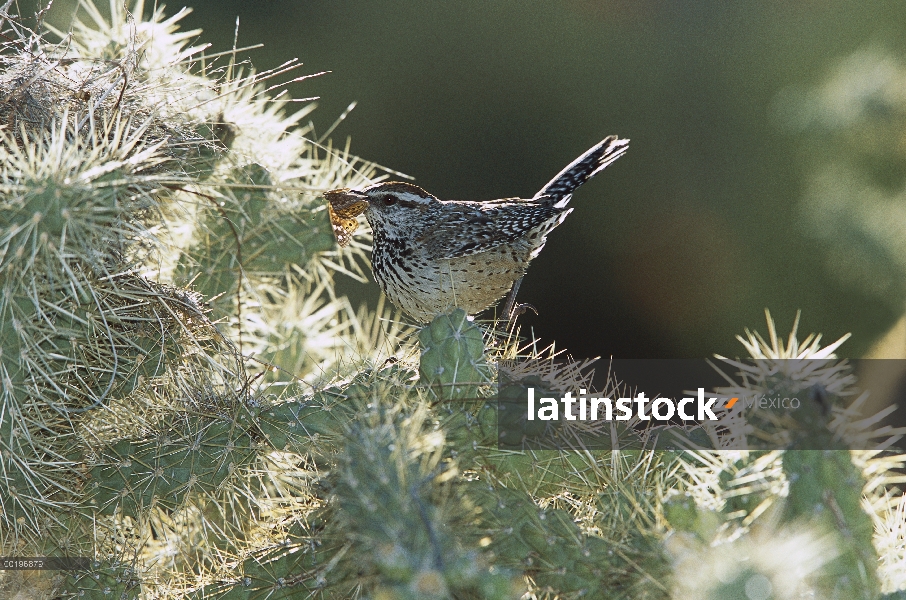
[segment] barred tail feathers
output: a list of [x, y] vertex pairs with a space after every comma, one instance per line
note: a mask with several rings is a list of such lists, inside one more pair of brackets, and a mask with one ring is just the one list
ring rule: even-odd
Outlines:
[[533, 197], [537, 200], [544, 196], [554, 200], [556, 208], [564, 208], [569, 201], [573, 191], [624, 154], [628, 148], [629, 140], [612, 135], [606, 138], [576, 159], [559, 173]]

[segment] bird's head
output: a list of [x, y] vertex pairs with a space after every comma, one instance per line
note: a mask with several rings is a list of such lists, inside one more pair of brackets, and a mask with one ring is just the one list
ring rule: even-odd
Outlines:
[[438, 199], [421, 188], [413, 184], [401, 182], [382, 182], [365, 187], [361, 191], [344, 188], [330, 191], [325, 193], [332, 223], [339, 245], [344, 246], [348, 244], [357, 225], [356, 217], [364, 212], [376, 236], [381, 235], [394, 238], [410, 237], [425, 220], [424, 214]]

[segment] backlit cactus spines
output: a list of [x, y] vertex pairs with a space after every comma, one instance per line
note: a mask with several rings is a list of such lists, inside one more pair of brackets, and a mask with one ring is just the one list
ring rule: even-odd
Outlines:
[[[788, 523], [806, 523], [820, 531], [833, 532], [838, 536], [836, 547], [839, 555], [825, 565], [817, 575], [815, 586], [827, 597], [851, 598], [855, 600], [874, 600], [880, 594], [880, 584], [877, 573], [878, 557], [873, 543], [874, 523], [861, 504], [866, 481], [860, 469], [853, 463], [848, 444], [848, 432], [832, 429], [833, 413], [841, 408], [852, 384], [855, 380], [845, 363], [831, 358], [790, 360], [788, 372], [783, 369], [764, 368], [772, 375], [763, 379], [762, 385], [771, 386], [762, 393], [800, 398], [800, 409], [791, 413], [791, 421], [785, 425], [790, 430], [788, 445], [782, 456], [782, 468], [789, 485], [783, 518]], [[797, 369], [809, 373], [810, 377], [803, 379]]]
[[421, 347], [420, 372], [422, 380], [425, 384], [430, 385], [436, 396], [442, 399], [453, 399], [476, 398], [480, 387], [490, 383], [488, 367], [484, 357], [484, 342], [481, 329], [469, 320], [464, 310], [457, 308], [448, 313], [439, 315], [419, 332], [419, 339]]
[[675, 530], [689, 532], [694, 532], [698, 528], [700, 520], [700, 511], [691, 495], [687, 493], [685, 494], [675, 493], [664, 499], [663, 504], [663, 510], [664, 516], [667, 521]]
[[290, 264], [305, 268], [318, 253], [333, 249], [334, 241], [326, 211], [314, 198], [296, 199], [278, 189], [266, 168], [256, 163], [232, 169], [222, 176], [225, 180], [216, 201], [203, 204], [195, 244], [181, 255], [175, 278], [180, 281], [192, 281], [195, 288], [206, 298], [218, 297], [224, 306], [220, 312], [227, 314], [234, 310], [237, 288], [240, 277], [256, 282], [262, 277], [284, 277]]
[[618, 594], [614, 597], [666, 599], [665, 588], [652, 580], [654, 576], [662, 577], [667, 567], [652, 539], [648, 539], [636, 529], [621, 531], [614, 537], [601, 537], [601, 528], [594, 535], [581, 530], [575, 517], [565, 510], [539, 507], [530, 494], [506, 488], [489, 489], [478, 484], [470, 495], [483, 507], [480, 517], [481, 527], [486, 533], [485, 541], [497, 564], [522, 571], [533, 580], [535, 593], [561, 594], [567, 597], [604, 597], [604, 593]]
[[138, 600], [142, 593], [142, 578], [135, 570], [131, 563], [124, 561], [94, 561], [88, 569], [68, 572], [65, 577], [61, 592], [57, 597], [63, 600], [78, 600], [84, 598], [117, 598], [123, 600]]
[[171, 512], [184, 505], [189, 495], [206, 496], [222, 485], [227, 478], [237, 478], [255, 457], [256, 453], [250, 434], [231, 421], [186, 417], [141, 440], [122, 440], [100, 451], [100, 456], [91, 472], [91, 503], [100, 514], [109, 515], [119, 512], [137, 519], [153, 507]]
[[374, 387], [358, 382], [336, 385], [297, 400], [277, 403], [261, 410], [257, 420], [258, 429], [269, 445], [278, 450], [292, 451], [301, 454], [312, 452], [320, 456], [329, 456], [336, 452], [340, 444], [341, 439], [358, 409], [367, 404], [371, 398], [380, 399], [380, 391], [386, 390], [377, 382], [372, 382]]
[[422, 406], [410, 413], [399, 410], [399, 405], [389, 406], [375, 406], [353, 423], [347, 434], [348, 442], [340, 460], [339, 478], [335, 487], [338, 516], [345, 524], [349, 538], [363, 544], [361, 562], [369, 561], [381, 582], [376, 593], [379, 597], [420, 598], [475, 597], [491, 600], [514, 600], [519, 596], [507, 571], [489, 568], [488, 559], [477, 549], [470, 549], [463, 543], [479, 533], [471, 530], [469, 512], [453, 483], [457, 477], [456, 463], [443, 458], [443, 436], [425, 425], [428, 412]]
[[[236, 216], [235, 206], [215, 207], [219, 199], [235, 199], [250, 216], [242, 226], [246, 264], [235, 265], [244, 276], [266, 276], [269, 302], [279, 304], [286, 295], [288, 265], [311, 272], [294, 275], [301, 280], [325, 270], [318, 257], [332, 250], [331, 234], [318, 192], [373, 175], [374, 169], [349, 155], [327, 159], [293, 128], [305, 111], [287, 117], [254, 73], [243, 74], [230, 63], [211, 79], [203, 47], [188, 46], [198, 32], [177, 32], [181, 12], [171, 18], [139, 1], [111, 4], [106, 15], [86, 1], [57, 46], [1, 7], [0, 108], [0, 305], [0, 556], [72, 555], [97, 557], [100, 567], [52, 597], [73, 593], [124, 596], [140, 588], [133, 572], [118, 571], [123, 551], [140, 568], [166, 538], [173, 561], [154, 567], [155, 595], [188, 587], [187, 574], [211, 568], [244, 542], [246, 533], [258, 527], [265, 476], [255, 469], [268, 447], [253, 422], [259, 398], [229, 330], [213, 320], [203, 300], [230, 291], [218, 289], [204, 298], [178, 280], [180, 260], [201, 231], [213, 234], [208, 247], [240, 250], [225, 221]], [[324, 324], [337, 317], [339, 303], [318, 303]], [[349, 345], [351, 327], [334, 332], [333, 346]], [[329, 279], [314, 293], [333, 298]], [[207, 205], [220, 221], [202, 223]], [[348, 266], [353, 250], [331, 264]], [[235, 319], [232, 304], [216, 318]], [[0, 597], [10, 590], [0, 572]], [[297, 493], [294, 480], [279, 488]]]
[[802, 427], [792, 445], [783, 455], [783, 470], [789, 482], [789, 495], [786, 501], [785, 519], [789, 521], [802, 520], [817, 524], [837, 535], [838, 557], [826, 565], [821, 573], [818, 585], [828, 597], [851, 598], [858, 600], [874, 600], [881, 592], [877, 573], [878, 555], [873, 542], [874, 524], [862, 506], [862, 494], [866, 481], [860, 469], [854, 465], [849, 451], [829, 428], [831, 407], [840, 400], [818, 386], [802, 393], [806, 409], [800, 419]]
[[863, 475], [854, 464], [848, 450], [801, 450], [789, 449], [783, 455], [783, 469], [789, 481], [789, 494], [786, 505], [785, 519], [792, 522], [803, 521], [822, 527], [825, 531], [836, 532], [839, 556], [825, 566], [820, 575], [817, 586], [829, 597], [851, 598], [855, 600], [875, 600], [881, 591], [877, 574], [878, 558], [873, 542], [874, 525], [871, 518], [862, 507], [862, 493], [865, 483]]

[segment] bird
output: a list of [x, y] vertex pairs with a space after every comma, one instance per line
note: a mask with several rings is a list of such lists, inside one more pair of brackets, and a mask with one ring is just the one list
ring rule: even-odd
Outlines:
[[514, 198], [480, 201], [441, 200], [413, 183], [393, 181], [376, 183], [359, 189], [341, 188], [325, 192], [330, 221], [339, 246], [348, 246], [358, 226], [357, 217], [363, 213], [372, 229], [372, 273], [383, 292], [397, 306], [420, 323], [428, 323], [437, 315], [458, 307], [470, 315], [475, 315], [495, 304], [507, 293], [503, 316], [511, 321], [530, 305], [515, 305], [515, 297], [529, 264], [543, 250], [548, 234], [574, 210], [568, 204], [575, 190], [626, 152], [630, 141], [611, 134], [573, 161], [529, 199]]

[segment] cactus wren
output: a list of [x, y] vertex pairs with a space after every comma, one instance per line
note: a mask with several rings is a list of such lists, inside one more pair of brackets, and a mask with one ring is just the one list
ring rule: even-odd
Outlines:
[[509, 291], [504, 316], [512, 319], [516, 292], [530, 262], [544, 247], [547, 235], [573, 210], [566, 207], [574, 190], [618, 158], [627, 150], [629, 141], [611, 135], [590, 149], [570, 164], [530, 199], [511, 198], [486, 201], [442, 201], [414, 184], [398, 182], [383, 182], [368, 186], [360, 191], [345, 188], [325, 192], [332, 225], [340, 246], [347, 246], [357, 226], [356, 216], [364, 212], [373, 232], [372, 270], [377, 283], [392, 302], [419, 321], [428, 323], [437, 314], [458, 305], [471, 315], [488, 308]]

